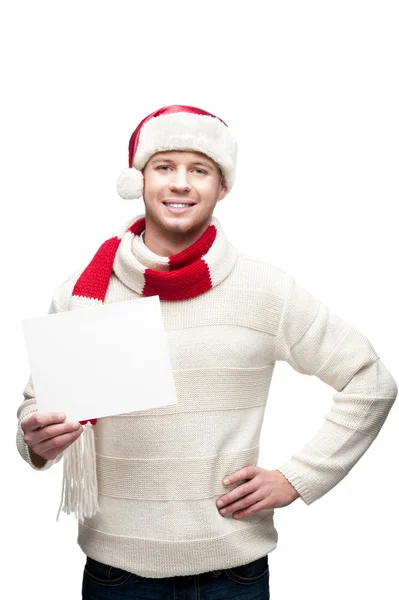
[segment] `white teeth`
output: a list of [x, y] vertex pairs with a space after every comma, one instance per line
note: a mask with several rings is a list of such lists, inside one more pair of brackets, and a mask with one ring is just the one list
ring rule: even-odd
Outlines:
[[166, 207], [167, 206], [178, 208], [182, 208], [187, 207], [192, 205], [189, 204], [184, 204], [170, 203], [166, 203]]

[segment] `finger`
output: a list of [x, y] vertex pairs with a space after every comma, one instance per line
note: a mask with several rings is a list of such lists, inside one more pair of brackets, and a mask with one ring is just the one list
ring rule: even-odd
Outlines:
[[51, 451], [46, 452], [44, 458], [47, 460], [52, 460], [55, 458], [70, 446], [75, 441], [73, 440], [62, 446]]
[[232, 517], [235, 518], [242, 518], [247, 517], [266, 508], [274, 508], [270, 506], [268, 506], [268, 502], [267, 499], [262, 499], [262, 500], [255, 503], [243, 510], [241, 510], [235, 513], [233, 513]]
[[36, 412], [26, 419], [21, 422], [21, 427], [24, 432], [27, 432], [36, 430], [51, 424], [63, 422], [66, 418], [66, 415], [63, 413], [44, 413]]
[[255, 492], [250, 494], [245, 497], [242, 497], [240, 500], [228, 505], [219, 510], [222, 515], [227, 515], [248, 507], [262, 499], [262, 497], [259, 493]]
[[71, 443], [77, 439], [83, 431], [84, 427], [80, 427], [82, 428], [74, 432], [69, 433], [57, 436], [39, 443], [32, 448], [33, 451], [43, 457], [45, 453], [52, 450], [57, 450], [57, 453], [59, 453], [59, 449], [67, 443]]
[[258, 488], [257, 484], [252, 480], [247, 483], [239, 486], [227, 494], [218, 498], [216, 503], [219, 508], [227, 505], [257, 490]]
[[253, 478], [258, 472], [258, 467], [255, 465], [250, 465], [224, 478], [222, 483], [229, 486], [238, 481], [249, 479]]
[[41, 442], [54, 437], [60, 435], [78, 430], [80, 426], [79, 423], [67, 422], [69, 423], [65, 423], [54, 425], [48, 425], [32, 431], [25, 432], [24, 439], [25, 443], [29, 446], [35, 446]]

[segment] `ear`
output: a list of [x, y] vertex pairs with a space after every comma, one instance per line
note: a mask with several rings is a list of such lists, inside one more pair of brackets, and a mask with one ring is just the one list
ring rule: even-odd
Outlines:
[[222, 176], [219, 186], [219, 188], [218, 201], [223, 199], [225, 196], [227, 192], [227, 188], [224, 177]]

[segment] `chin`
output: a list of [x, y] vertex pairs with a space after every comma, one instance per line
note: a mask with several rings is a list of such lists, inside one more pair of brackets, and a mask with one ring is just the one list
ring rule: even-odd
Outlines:
[[199, 219], [197, 214], [196, 218], [192, 215], [168, 215], [162, 214], [164, 215], [160, 215], [160, 221], [163, 223], [165, 227], [172, 229], [183, 230], [195, 229], [203, 223], [203, 219]]
[[189, 219], [183, 219], [179, 218], [175, 219], [167, 219], [164, 223], [166, 229], [171, 232], [188, 233], [197, 229], [201, 226], [201, 223], [198, 223]]
[[212, 214], [180, 215], [167, 214], [164, 210], [160, 210], [156, 209], [152, 211], [150, 207], [146, 207], [146, 212], [149, 218], [161, 229], [171, 234], [181, 234], [183, 235], [192, 234], [204, 228], [205, 225], [211, 222]]

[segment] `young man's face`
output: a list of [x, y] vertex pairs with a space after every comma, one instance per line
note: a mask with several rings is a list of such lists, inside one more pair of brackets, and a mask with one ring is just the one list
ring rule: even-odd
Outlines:
[[[204, 229], [210, 222], [216, 203], [226, 195], [226, 188], [219, 167], [213, 160], [198, 152], [178, 151], [168, 151], [154, 154], [147, 163], [143, 172], [144, 178], [144, 188], [143, 195], [146, 211], [146, 219], [166, 233], [175, 234], [183, 234], [197, 230]], [[175, 208], [167, 204], [190, 204], [185, 208]]]

